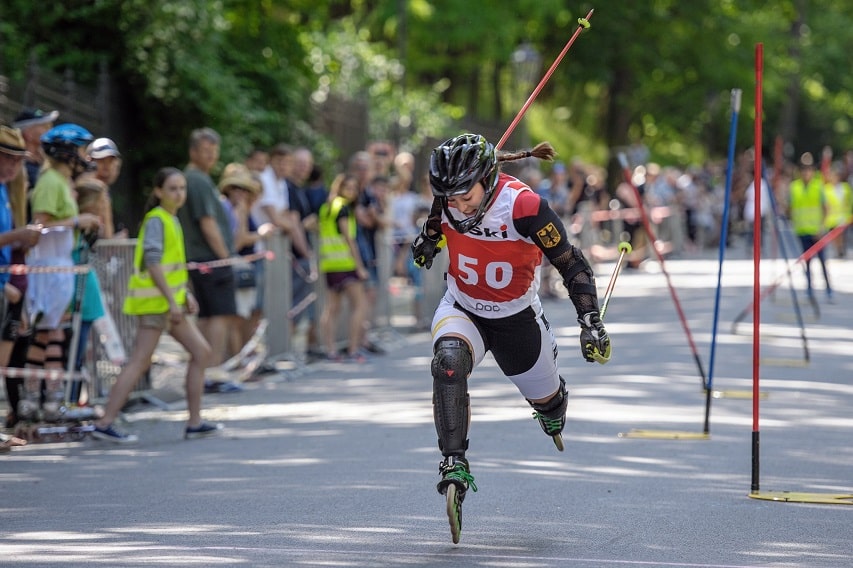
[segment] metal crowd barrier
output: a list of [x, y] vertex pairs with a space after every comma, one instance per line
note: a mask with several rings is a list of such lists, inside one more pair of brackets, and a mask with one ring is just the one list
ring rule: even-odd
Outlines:
[[[265, 260], [263, 314], [268, 324], [264, 333], [267, 360], [271, 362], [282, 360], [299, 361], [302, 355], [294, 352], [293, 314], [305, 306], [292, 306], [292, 264], [291, 241], [284, 235], [276, 234], [265, 241], [265, 248], [273, 254], [273, 258]], [[122, 313], [122, 308], [132, 267], [135, 239], [112, 239], [97, 241], [91, 256], [91, 264], [98, 274], [107, 309], [111, 315], [127, 355], [131, 354], [136, 333], [135, 319]], [[392, 328], [395, 317], [410, 315], [411, 307], [392, 300], [391, 283], [394, 259], [394, 243], [388, 230], [381, 230], [377, 236], [378, 270], [378, 292], [373, 312], [374, 329]], [[575, 225], [571, 231], [581, 246], [603, 241], [602, 229], [607, 228], [610, 242], [618, 239], [627, 210], [597, 211], [582, 207], [580, 213], [567, 221], [567, 225]], [[121, 368], [110, 358], [96, 329], [90, 342], [91, 350], [87, 363], [90, 374], [93, 378], [92, 393], [96, 398], [106, 396]], [[448, 254], [436, 255], [432, 269], [423, 271], [423, 315], [428, 321], [446, 289], [444, 275], [447, 269]], [[653, 223], [678, 246], [682, 241], [681, 217], [674, 209], [656, 208], [652, 211]], [[325, 292], [325, 277], [321, 273], [315, 287], [314, 308], [318, 324], [324, 306]], [[146, 391], [152, 388], [150, 377], [146, 374], [137, 385], [136, 391]], [[345, 343], [348, 326], [338, 325], [338, 343]], [[345, 305], [340, 318], [347, 318], [348, 309]]]
[[[102, 239], [97, 241], [90, 257], [91, 265], [98, 275], [106, 308], [115, 324], [115, 328], [127, 357], [132, 353], [137, 329], [136, 319], [123, 313], [123, 306], [127, 291], [128, 280], [133, 270], [133, 255], [137, 239]], [[274, 259], [265, 261], [264, 280], [265, 291], [264, 314], [268, 321], [264, 337], [269, 358], [274, 359], [289, 358], [292, 351], [292, 333], [289, 316], [292, 296], [290, 241], [284, 236], [276, 235], [267, 240], [267, 249], [274, 254]], [[86, 368], [93, 380], [90, 386], [90, 398], [105, 398], [122, 368], [122, 363], [113, 357], [116, 348], [108, 349], [109, 336], [103, 332], [104, 328], [95, 324], [89, 343], [90, 349], [86, 359]], [[146, 373], [135, 386], [135, 393], [144, 393], [152, 389], [151, 373]]]
[[[615, 245], [623, 239], [624, 224], [626, 220], [640, 221], [638, 209], [621, 207], [618, 203], [612, 203], [609, 210], [594, 210], [590, 204], [585, 202], [580, 205], [578, 213], [565, 220], [569, 232], [583, 250], [588, 250], [592, 244], [602, 244]], [[686, 229], [684, 216], [679, 207], [656, 206], [648, 209], [650, 223], [658, 239], [669, 242], [673, 252], [678, 253], [684, 249]]]
[[293, 336], [291, 312], [292, 308], [292, 257], [290, 240], [283, 234], [275, 234], [265, 241], [265, 248], [274, 254], [274, 259], [266, 260], [264, 270], [263, 313], [268, 322], [265, 335], [267, 358], [272, 361], [293, 358]]
[[[301, 354], [294, 353], [293, 311], [301, 308], [292, 304], [292, 263], [291, 242], [285, 235], [275, 234], [265, 241], [265, 248], [274, 255], [272, 259], [265, 260], [263, 313], [267, 323], [264, 335], [267, 360], [271, 362], [282, 360], [299, 360]], [[99, 278], [107, 309], [112, 317], [126, 353], [130, 357], [136, 332], [135, 318], [124, 314], [122, 309], [132, 268], [133, 255], [136, 239], [102, 239], [97, 242], [90, 257], [91, 263]], [[393, 245], [383, 230], [377, 237], [378, 267], [379, 276], [377, 302], [373, 307], [375, 328], [391, 328], [394, 308], [390, 299], [389, 284], [393, 269]], [[94, 331], [90, 343], [91, 349], [87, 362], [87, 368], [93, 379], [92, 396], [105, 397], [122, 367], [111, 360], [104, 345], [104, 339]], [[424, 313], [428, 319], [445, 290], [444, 276], [447, 254], [437, 256], [435, 266], [424, 274]], [[315, 287], [314, 309], [318, 322], [324, 306], [325, 290], [324, 278], [321, 273]], [[136, 388], [138, 392], [149, 391], [152, 387], [150, 375], [141, 379]], [[347, 325], [338, 325], [338, 341], [346, 341]], [[345, 319], [347, 307], [340, 316]]]
[[[133, 258], [136, 239], [99, 239], [90, 253], [90, 263], [98, 277], [104, 300], [104, 306], [111, 316], [127, 356], [131, 354], [136, 334], [136, 318], [124, 314], [122, 310], [127, 291], [128, 280], [133, 270]], [[87, 368], [93, 380], [90, 395], [100, 398], [106, 397], [121, 369], [121, 364], [111, 358], [106, 344], [109, 339], [96, 322], [88, 344], [91, 350], [87, 359]], [[150, 377], [147, 372], [134, 389], [139, 392], [151, 389]]]

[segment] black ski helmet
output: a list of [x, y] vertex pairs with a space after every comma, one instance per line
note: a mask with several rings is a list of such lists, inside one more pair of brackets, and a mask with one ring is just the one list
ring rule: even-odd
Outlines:
[[[498, 162], [496, 148], [482, 136], [475, 134], [464, 134], [445, 141], [432, 151], [430, 159], [429, 177], [433, 195], [440, 200], [449, 221], [458, 232], [463, 233], [467, 232], [479, 224], [494, 199], [498, 175]], [[482, 183], [485, 191], [484, 199], [473, 216], [463, 220], [457, 220], [450, 214], [448, 206], [448, 197], [467, 194], [477, 182]]]

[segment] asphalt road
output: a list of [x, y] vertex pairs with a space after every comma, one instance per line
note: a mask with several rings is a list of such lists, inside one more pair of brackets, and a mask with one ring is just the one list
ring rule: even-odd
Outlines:
[[[442, 498], [434, 489], [440, 455], [432, 422], [429, 336], [423, 332], [395, 339], [389, 353], [364, 364], [316, 363], [293, 375], [273, 374], [237, 393], [205, 396], [205, 415], [228, 426], [220, 438], [189, 441], [181, 439], [185, 411], [138, 407], [127, 415], [126, 429], [139, 435], [140, 443], [124, 447], [96, 441], [28, 445], [1, 456], [0, 565], [21, 567], [132, 566], [272, 566], [693, 567], [853, 567], [853, 446], [853, 355], [853, 261], [831, 261], [838, 297], [832, 306], [820, 297], [821, 318], [804, 305], [809, 363], [804, 365], [803, 341], [786, 284], [761, 305], [761, 356], [772, 360], [759, 366], [759, 447], [754, 451], [752, 336], [751, 316], [732, 334], [731, 321], [751, 301], [752, 263], [747, 261], [725, 261], [713, 374], [710, 358], [718, 264], [715, 260], [667, 261], [704, 374], [713, 380], [708, 436], [704, 428], [706, 405], [701, 373], [658, 264], [621, 274], [605, 318], [614, 346], [613, 360], [604, 367], [580, 359], [574, 311], [568, 300], [549, 301], [545, 308], [560, 343], [559, 362], [571, 391], [564, 453], [559, 453], [531, 416], [529, 407], [488, 357], [470, 380], [473, 415], [468, 456], [479, 491], [465, 498], [461, 543], [452, 545]], [[763, 268], [765, 283], [785, 272], [772, 263]], [[762, 497], [786, 496], [797, 502], [750, 498], [756, 480]], [[597, 266], [602, 293], [613, 264]]]

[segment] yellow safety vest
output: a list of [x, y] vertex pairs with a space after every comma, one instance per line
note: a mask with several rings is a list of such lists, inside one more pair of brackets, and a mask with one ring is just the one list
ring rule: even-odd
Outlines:
[[164, 229], [163, 255], [160, 264], [173, 297], [177, 305], [184, 305], [186, 301], [188, 275], [186, 267], [186, 257], [182, 229], [176, 217], [158, 206], [151, 210], [144, 218], [142, 228], [138, 236], [134, 256], [134, 271], [129, 278], [128, 291], [123, 308], [124, 313], [131, 315], [158, 314], [167, 312], [169, 308], [168, 300], [157, 287], [147, 270], [142, 270], [143, 251], [145, 227], [150, 218], [157, 217], [162, 220]]
[[[319, 270], [324, 273], [335, 273], [352, 271], [356, 269], [356, 262], [346, 241], [340, 233], [337, 220], [338, 215], [347, 202], [344, 197], [337, 197], [330, 203], [324, 203], [321, 207], [319, 213]], [[355, 216], [351, 214], [348, 218], [348, 227], [347, 233], [351, 240], [355, 240], [357, 227]]]
[[807, 185], [800, 178], [790, 182], [790, 207], [793, 229], [796, 235], [816, 235], [820, 233], [824, 226], [825, 212], [823, 207], [824, 199], [823, 181], [817, 174]]
[[826, 227], [830, 229], [846, 223], [849, 221], [853, 212], [853, 192], [850, 185], [846, 182], [839, 182], [842, 191], [840, 197], [835, 184], [827, 183], [825, 187], [826, 202], [828, 210], [826, 220]]

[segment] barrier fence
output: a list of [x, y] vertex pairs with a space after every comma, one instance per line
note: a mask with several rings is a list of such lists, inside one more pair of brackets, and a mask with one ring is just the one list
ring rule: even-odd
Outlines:
[[[122, 309], [127, 290], [128, 280], [133, 270], [133, 257], [136, 239], [100, 239], [90, 253], [90, 265], [97, 273], [109, 318], [95, 322], [88, 346], [85, 369], [91, 380], [89, 384], [89, 400], [106, 398], [121, 368], [123, 357], [131, 354], [136, 333], [136, 318], [124, 314]], [[323, 310], [325, 295], [325, 280], [322, 273], [316, 283], [314, 294], [300, 306], [292, 306], [292, 255], [290, 240], [280, 233], [265, 241], [268, 258], [264, 260], [263, 278], [260, 283], [263, 290], [263, 316], [265, 324], [261, 329], [266, 361], [273, 363], [284, 360], [304, 364], [304, 354], [298, 351], [294, 342], [296, 330], [293, 324], [294, 315], [312, 305], [317, 320]], [[395, 250], [400, 246], [408, 248], [408, 243], [396, 243], [391, 236], [391, 231], [382, 230], [377, 235], [378, 291], [373, 309], [373, 329], [404, 327], [401, 323], [413, 321], [412, 290], [404, 297], [400, 296], [400, 278], [393, 275]], [[566, 219], [570, 234], [576, 245], [586, 249], [593, 244], [615, 244], [620, 241], [624, 221], [632, 216], [630, 210], [596, 210], [583, 206], [576, 215]], [[445, 276], [448, 266], [448, 255], [444, 253], [436, 256], [432, 270], [423, 270], [420, 294], [422, 316], [429, 319], [445, 291]], [[654, 208], [652, 221], [673, 244], [672, 250], [679, 250], [683, 241], [683, 218], [675, 208]], [[135, 390], [139, 394], [151, 390], [152, 384], [150, 371], [139, 382]], [[344, 345], [348, 326], [338, 324], [338, 342]], [[227, 374], [232, 368], [224, 366], [221, 370]], [[348, 309], [345, 305], [342, 319], [347, 317]]]
[[[127, 283], [133, 271], [133, 259], [136, 239], [101, 239], [96, 242], [89, 255], [91, 267], [95, 269], [100, 285], [105, 307], [114, 325], [112, 329], [99, 322], [92, 326], [92, 335], [87, 344], [89, 348], [86, 359], [86, 367], [92, 378], [90, 389], [90, 398], [101, 398], [106, 397], [120, 370], [123, 362], [120, 357], [122, 351], [127, 357], [132, 352], [136, 331], [136, 319], [123, 313], [122, 309], [127, 291]], [[137, 392], [150, 389], [150, 376], [147, 372], [140, 380], [136, 388]], [[117, 338], [120, 342], [120, 346], [113, 345]]]

